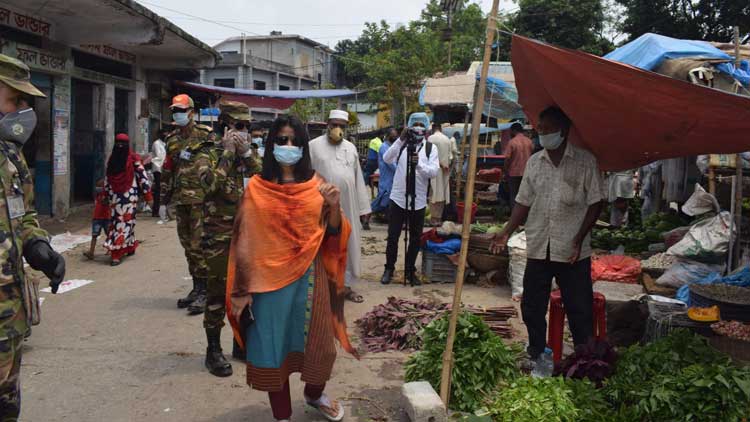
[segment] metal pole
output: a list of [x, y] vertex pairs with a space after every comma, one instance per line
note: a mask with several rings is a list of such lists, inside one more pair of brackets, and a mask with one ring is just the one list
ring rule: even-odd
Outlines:
[[451, 377], [453, 358], [453, 349], [456, 331], [458, 315], [460, 311], [461, 299], [471, 228], [471, 215], [474, 193], [474, 186], [476, 174], [476, 168], [477, 152], [480, 130], [481, 119], [484, 102], [489, 65], [491, 58], [491, 48], [496, 30], [496, 19], [500, 0], [494, 0], [488, 19], [487, 29], [481, 73], [475, 104], [473, 109], [471, 143], [468, 173], [464, 205], [462, 240], [454, 292], [453, 301], [445, 351], [443, 358], [440, 393], [443, 403], [449, 408]]
[[[736, 186], [734, 200], [734, 206], [736, 234], [736, 241], [732, 256], [730, 258], [730, 271], [734, 266], [739, 265], [741, 249], [740, 246], [741, 232], [742, 210], [743, 178], [743, 163], [741, 154], [736, 154]], [[735, 55], [735, 66], [739, 67], [741, 63], [740, 48], [740, 31], [739, 26], [734, 26], [734, 33]], [[730, 238], [731, 240], [731, 231]]]

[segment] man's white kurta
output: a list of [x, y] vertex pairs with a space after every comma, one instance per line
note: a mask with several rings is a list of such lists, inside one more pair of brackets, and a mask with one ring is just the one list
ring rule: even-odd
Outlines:
[[[428, 138], [428, 142], [432, 143], [438, 152], [438, 158], [440, 163], [441, 169], [431, 181], [431, 191], [432, 191], [430, 203], [437, 203], [441, 202], [450, 203], [450, 165], [453, 158], [453, 142], [445, 135], [441, 132], [437, 132]], [[442, 169], [448, 169], [447, 171]]]
[[351, 224], [352, 230], [348, 243], [347, 272], [355, 277], [359, 277], [361, 273], [361, 228], [360, 217], [371, 213], [369, 193], [363, 178], [356, 147], [351, 142], [344, 140], [335, 146], [328, 140], [327, 135], [323, 135], [311, 141], [309, 145], [313, 169], [328, 182], [338, 187], [341, 192], [341, 203], [344, 214]]

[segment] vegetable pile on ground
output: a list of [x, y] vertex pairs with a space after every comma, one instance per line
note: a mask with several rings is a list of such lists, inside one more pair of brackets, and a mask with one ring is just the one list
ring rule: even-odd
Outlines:
[[[613, 250], [623, 245], [626, 253], [640, 253], [648, 250], [650, 244], [663, 242], [662, 234], [678, 227], [686, 225], [688, 221], [675, 214], [661, 213], [656, 213], [643, 220], [642, 225], [636, 223], [632, 223], [627, 227], [616, 229], [594, 229], [592, 236], [592, 247], [605, 250]], [[634, 215], [631, 211], [630, 216]]]
[[[485, 399], [486, 413], [496, 422], [520, 422], [543, 421], [568, 422], [744, 422], [750, 413], [750, 368], [738, 368], [725, 356], [708, 345], [706, 339], [685, 330], [676, 330], [668, 336], [647, 345], [635, 345], [625, 350], [615, 365], [614, 374], [602, 382], [603, 388], [596, 388], [596, 380], [556, 377], [539, 379], [521, 376], [501, 382], [495, 391]], [[614, 352], [604, 343], [591, 343], [561, 364], [573, 378], [590, 374], [599, 379], [610, 371]]]
[[[391, 350], [413, 350], [420, 349], [422, 344], [422, 329], [451, 309], [450, 304], [390, 297], [386, 303], [377, 306], [354, 323], [360, 328], [363, 335], [363, 344], [369, 352], [379, 352]], [[488, 325], [491, 331], [500, 337], [511, 338], [513, 334], [508, 318], [517, 317], [517, 311], [514, 306], [507, 307], [485, 308], [471, 307], [466, 310], [482, 318]]]
[[521, 377], [504, 386], [494, 398], [487, 404], [487, 411], [494, 421], [501, 422], [592, 422], [630, 422], [634, 420], [624, 413], [618, 415], [609, 405], [594, 385], [587, 381], [581, 380], [566, 379], [559, 377], [543, 378]]
[[575, 352], [564, 359], [555, 367], [555, 375], [561, 375], [566, 378], [583, 379], [587, 379], [600, 387], [606, 378], [610, 377], [614, 371], [617, 355], [614, 349], [608, 342], [592, 339], [587, 344], [577, 346]]
[[750, 342], [750, 324], [745, 324], [739, 321], [720, 321], [711, 325], [712, 330], [716, 333], [731, 338]]
[[684, 330], [677, 330], [668, 336], [644, 346], [632, 346], [623, 353], [617, 364], [615, 373], [607, 382], [603, 391], [609, 401], [620, 409], [630, 408], [636, 421], [666, 422], [671, 421], [702, 422], [711, 421], [738, 422], [750, 415], [750, 369], [737, 367], [725, 356], [708, 345], [706, 339]]
[[364, 346], [371, 352], [377, 352], [391, 350], [413, 350], [421, 347], [421, 332], [423, 328], [448, 309], [448, 305], [436, 302], [418, 301], [393, 297], [389, 297], [385, 304], [378, 305], [354, 323], [362, 330]]
[[[450, 404], [452, 409], [471, 412], [481, 407], [482, 401], [487, 394], [495, 390], [500, 382], [515, 380], [521, 373], [515, 364], [523, 354], [521, 348], [508, 347], [479, 317], [464, 310], [459, 316], [454, 345], [454, 362], [453, 366]], [[406, 382], [419, 381], [427, 381], [439, 392], [441, 374], [450, 316], [447, 314], [434, 321], [423, 330], [423, 349], [412, 355], [405, 364]]]

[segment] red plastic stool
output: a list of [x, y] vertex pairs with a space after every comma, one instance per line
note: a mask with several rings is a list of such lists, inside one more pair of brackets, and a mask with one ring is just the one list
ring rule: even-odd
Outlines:
[[[565, 319], [565, 312], [560, 291], [556, 290], [551, 293], [550, 302], [548, 338], [548, 344], [553, 352], [553, 362], [558, 362], [562, 359], [563, 341], [563, 335]], [[606, 336], [606, 310], [605, 312], [606, 299], [604, 295], [594, 291], [593, 298], [593, 321], [594, 319], [593, 333], [594, 337], [599, 340], [603, 340]]]

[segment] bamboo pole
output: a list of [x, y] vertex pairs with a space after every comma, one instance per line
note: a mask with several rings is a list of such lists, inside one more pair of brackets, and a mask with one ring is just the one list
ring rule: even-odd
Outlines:
[[[733, 269], [735, 265], [739, 265], [741, 249], [740, 246], [741, 230], [742, 212], [743, 178], [743, 163], [741, 154], [736, 154], [736, 174], [735, 178], [736, 186], [734, 201], [735, 205], [734, 211], [735, 215], [736, 239], [733, 254], [730, 258], [730, 265], [729, 270]], [[735, 65], [738, 69], [741, 63], [740, 48], [740, 31], [739, 26], [734, 26], [734, 33], [735, 55]], [[731, 240], [731, 231], [730, 238]]]
[[457, 273], [447, 340], [443, 361], [440, 392], [441, 398], [447, 409], [449, 405], [452, 366], [453, 360], [453, 349], [456, 331], [458, 314], [460, 310], [461, 298], [466, 265], [471, 227], [471, 215], [474, 193], [474, 187], [476, 172], [477, 151], [480, 131], [481, 118], [484, 105], [485, 92], [491, 54], [491, 48], [496, 30], [496, 21], [499, 4], [499, 0], [493, 0], [492, 8], [488, 18], [487, 29], [481, 74], [473, 110], [470, 153], [464, 207], [462, 239], [459, 262]]

